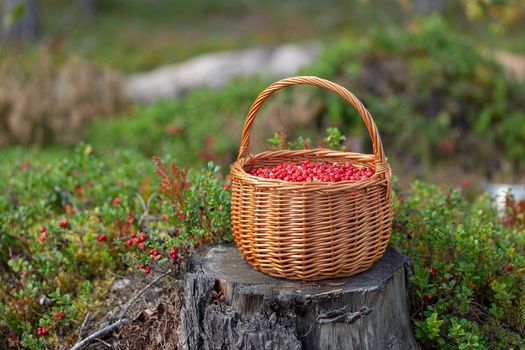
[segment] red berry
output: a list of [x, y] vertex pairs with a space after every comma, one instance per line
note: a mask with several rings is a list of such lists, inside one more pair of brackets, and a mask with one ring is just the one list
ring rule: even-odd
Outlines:
[[58, 319], [62, 318], [61, 317], [61, 314], [59, 312], [55, 311], [53, 314], [53, 318]]
[[229, 183], [224, 186], [224, 190], [227, 191], [231, 188], [231, 183]]
[[134, 241], [130, 239], [131, 240], [127, 240], [126, 244], [129, 246], [132, 246], [136, 243]]
[[135, 234], [133, 231], [133, 234], [132, 232], [130, 236], [133, 238], [137, 238], [136, 232]]
[[426, 298], [427, 296], [427, 300], [431, 300], [433, 298], [432, 294], [427, 294]]
[[102, 234], [98, 234], [96, 238], [97, 240], [97, 241], [101, 242], [103, 241], [107, 241], [107, 239], [106, 235]]
[[178, 254], [179, 248], [177, 247], [173, 247], [172, 250], [169, 255], [170, 255], [171, 258], [176, 261], [178, 260]]
[[49, 330], [47, 329], [49, 328], [43, 327], [38, 327], [37, 330], [37, 335], [39, 336], [43, 336], [47, 335]]
[[60, 220], [58, 224], [60, 228], [67, 229], [69, 227], [69, 223], [67, 219], [62, 219], [64, 220]]
[[511, 263], [507, 264], [506, 268], [508, 272], [511, 272], [513, 269], [513, 265], [514, 264]]
[[164, 220], [168, 220], [168, 215], [164, 213], [163, 215], [162, 213], [162, 219]]
[[149, 253], [151, 255], [155, 257], [159, 255], [158, 251], [155, 249], [151, 249]]
[[46, 234], [47, 232], [47, 228], [45, 227], [41, 227], [39, 231], [41, 234]]
[[115, 197], [112, 202], [112, 204], [116, 206], [121, 204], [121, 202], [119, 198], [120, 197]]
[[435, 277], [437, 273], [437, 269], [434, 267], [432, 267], [430, 271], [430, 275], [433, 279]]
[[140, 247], [141, 250], [145, 251], [146, 249], [146, 245], [142, 243], [141, 243], [139, 247]]
[[29, 273], [27, 271], [23, 271], [22, 275], [23, 273], [23, 276], [28, 276]]
[[282, 163], [272, 167], [252, 169], [248, 172], [252, 175], [272, 179], [278, 179], [293, 182], [328, 182], [351, 181], [357, 181], [366, 178], [372, 177], [376, 172], [369, 167], [355, 168], [351, 163], [337, 164], [331, 164], [327, 163], [315, 164], [305, 160], [302, 164], [286, 163]]

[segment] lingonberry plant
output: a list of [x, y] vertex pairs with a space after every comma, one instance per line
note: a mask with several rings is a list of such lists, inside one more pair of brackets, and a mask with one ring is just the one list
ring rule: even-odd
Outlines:
[[515, 202], [508, 200], [506, 213], [503, 217], [497, 213], [489, 197], [484, 195], [471, 201], [467, 200], [461, 190], [443, 190], [435, 186], [415, 182], [407, 195], [397, 194], [395, 222], [391, 243], [412, 257], [413, 268], [410, 303], [417, 338], [424, 349], [525, 349], [525, 232], [521, 221], [508, 217], [517, 211]]
[[329, 182], [352, 181], [357, 181], [369, 178], [373, 176], [376, 172], [370, 167], [357, 167], [349, 163], [331, 164], [333, 163], [312, 163], [306, 160], [300, 164], [292, 163], [282, 163], [272, 167], [261, 167], [250, 170], [249, 174], [260, 177], [270, 179], [277, 179], [292, 182]]
[[[130, 152], [117, 152], [108, 158], [87, 145], [80, 145], [62, 160], [53, 157], [47, 158], [45, 153], [36, 155], [12, 151], [11, 156], [0, 155], [2, 166], [0, 172], [0, 284], [0, 348], [17, 348], [38, 349], [68, 347], [78, 340], [78, 331], [88, 312], [92, 315], [106, 307], [108, 293], [116, 275], [137, 274], [144, 277], [158, 273], [178, 273], [194, 247], [221, 237], [227, 239], [229, 235], [229, 191], [224, 187], [228, 184], [219, 173], [219, 168], [212, 164], [199, 171], [179, 171], [185, 175], [177, 179], [173, 174], [179, 169], [173, 167], [163, 174], [173, 177], [159, 179], [155, 177], [153, 164], [142, 157]], [[155, 190], [160, 183], [163, 196], [159, 196]]]

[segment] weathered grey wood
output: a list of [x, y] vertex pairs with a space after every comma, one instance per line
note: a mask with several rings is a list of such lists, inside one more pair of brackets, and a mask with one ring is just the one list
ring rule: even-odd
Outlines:
[[[184, 304], [181, 312], [180, 345], [182, 349], [379, 349], [393, 349], [406, 350], [418, 348], [411, 332], [407, 301], [406, 282], [408, 258], [389, 248], [384, 257], [367, 271], [352, 277], [314, 282], [290, 281], [271, 277], [256, 271], [242, 258], [234, 245], [218, 245], [194, 255], [184, 285]], [[219, 294], [224, 293], [224, 301], [211, 297], [212, 291]]]

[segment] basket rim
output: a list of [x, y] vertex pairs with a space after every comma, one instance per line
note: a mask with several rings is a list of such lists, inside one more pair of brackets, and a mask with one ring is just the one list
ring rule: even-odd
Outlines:
[[[310, 187], [313, 189], [321, 189], [325, 190], [330, 189], [339, 190], [343, 188], [354, 189], [360, 189], [382, 184], [386, 186], [391, 182], [391, 169], [387, 161], [381, 162], [376, 159], [373, 154], [367, 154], [355, 152], [340, 151], [323, 148], [314, 148], [316, 149], [296, 150], [288, 150], [266, 151], [255, 154], [249, 154], [233, 162], [230, 168], [232, 177], [237, 178], [246, 183], [253, 184], [259, 187], [283, 187], [289, 189], [302, 189]], [[368, 164], [375, 167], [375, 172], [373, 176], [369, 178], [360, 180], [344, 180], [336, 182], [323, 182], [319, 181], [303, 182], [296, 182], [277, 179], [269, 179], [249, 174], [245, 169], [243, 163], [250, 162], [256, 162], [257, 158], [262, 158], [274, 155], [285, 155], [290, 153], [304, 157], [319, 158], [321, 161], [325, 158], [344, 155], [351, 158], [356, 157], [355, 163], [359, 163]], [[289, 158], [289, 162], [294, 162], [293, 158]], [[357, 160], [361, 157], [364, 158], [361, 162]]]

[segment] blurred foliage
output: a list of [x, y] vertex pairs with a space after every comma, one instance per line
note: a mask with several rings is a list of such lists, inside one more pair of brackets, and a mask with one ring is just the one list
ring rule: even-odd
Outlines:
[[395, 216], [391, 244], [412, 257], [413, 273], [410, 278], [411, 286], [410, 306], [416, 336], [423, 349], [519, 349], [525, 348], [525, 228], [517, 221], [508, 220], [508, 215], [515, 216], [514, 208], [506, 207], [509, 211], [504, 220], [495, 210], [492, 202], [487, 195], [467, 199], [465, 190], [454, 189], [444, 190], [436, 186], [419, 182], [415, 182], [407, 193], [398, 192], [395, 204]]
[[157, 154], [169, 154], [182, 166], [204, 165], [209, 159], [225, 164], [229, 163], [237, 149], [237, 140], [240, 135], [241, 127], [246, 112], [253, 99], [264, 86], [258, 79], [240, 79], [230, 83], [219, 91], [215, 91], [208, 89], [200, 89], [191, 93], [181, 100], [176, 99], [158, 102], [146, 107], [137, 107], [130, 112], [115, 119], [100, 118], [94, 121], [89, 129], [87, 137], [90, 143], [104, 149], [130, 149], [149, 156]]
[[[488, 53], [463, 36], [446, 30], [447, 24], [437, 16], [411, 23], [409, 29], [390, 34], [378, 30], [368, 38], [361, 40], [341, 40], [329, 45], [316, 64], [304, 70], [304, 74], [313, 74], [337, 81], [354, 92], [365, 104], [376, 120], [388, 156], [421, 174], [429, 173], [437, 163], [455, 160], [465, 169], [490, 177], [504, 169], [510, 168], [512, 174], [519, 175], [523, 168], [522, 160], [525, 156], [525, 101], [522, 97], [525, 93], [525, 83], [505, 78], [501, 68]], [[183, 99], [158, 102], [146, 107], [138, 107], [115, 120], [99, 119], [91, 125], [87, 138], [89, 142], [106, 149], [134, 149], [149, 156], [156, 153], [173, 155], [183, 165], [203, 164], [209, 160], [228, 164], [235, 155], [244, 115], [253, 99], [266, 85], [259, 79], [237, 79], [218, 91], [203, 89], [192, 92]], [[316, 118], [299, 130], [310, 129], [306, 134], [318, 134], [330, 126], [337, 126], [350, 135], [350, 141], [358, 139], [371, 150], [370, 143], [359, 116], [345, 101], [335, 94], [312, 88], [310, 97]], [[294, 103], [294, 95], [285, 93], [284, 103]], [[289, 130], [292, 139], [298, 131]]]
[[21, 65], [11, 57], [0, 63], [0, 126], [0, 147], [11, 144], [47, 144], [54, 142], [71, 145], [78, 142], [87, 123], [94, 117], [99, 115], [112, 116], [123, 108], [127, 101], [123, 94], [120, 76], [115, 72], [97, 67], [93, 64], [77, 58], [54, 55], [42, 48], [37, 56], [27, 60], [27, 66]]
[[[440, 17], [431, 17], [424, 20], [413, 22], [408, 29], [391, 34], [379, 31], [360, 41], [341, 41], [327, 48], [316, 64], [304, 72], [335, 80], [356, 93], [364, 102], [377, 123], [388, 155], [408, 162], [421, 160], [428, 172], [434, 162], [458, 157], [466, 169], [484, 168], [489, 176], [507, 162], [511, 163], [515, 172], [523, 170], [521, 160], [525, 158], [525, 101], [522, 97], [525, 93], [525, 83], [506, 79], [502, 69], [489, 55], [467, 38], [447, 30], [447, 24]], [[340, 126], [347, 130], [361, 124], [360, 118], [344, 100], [333, 94], [326, 96], [327, 102], [325, 106], [326, 124]], [[363, 137], [363, 127], [353, 133], [353, 137]]]

